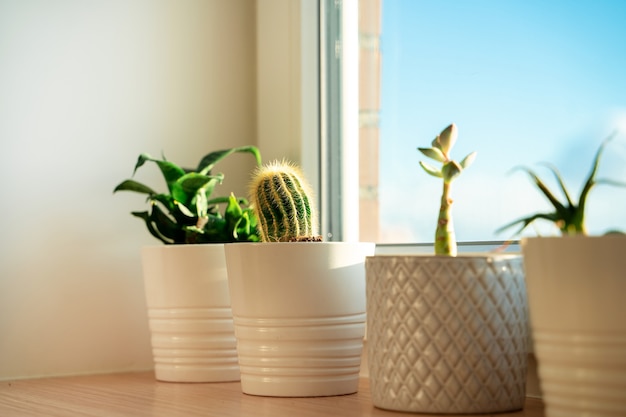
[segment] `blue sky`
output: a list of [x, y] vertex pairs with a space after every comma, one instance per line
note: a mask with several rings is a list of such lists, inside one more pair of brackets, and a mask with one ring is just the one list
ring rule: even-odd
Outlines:
[[[382, 64], [381, 137], [381, 225], [384, 241], [432, 242], [441, 188], [440, 181], [425, 174], [417, 164], [423, 158], [415, 148], [427, 145], [448, 123], [455, 122], [459, 128], [459, 138], [452, 156], [459, 160], [472, 151], [478, 151], [476, 162], [453, 184], [454, 214], [458, 241], [506, 239], [510, 235], [494, 233], [497, 228], [519, 217], [549, 208], [522, 172], [509, 174], [511, 167], [524, 165], [534, 168], [552, 184], [551, 175], [536, 163], [549, 161], [560, 169], [573, 195], [577, 196], [598, 145], [613, 131], [620, 132], [605, 153], [600, 176], [626, 181], [626, 1], [591, 0], [561, 1], [497, 0], [447, 1], [383, 0], [383, 16], [381, 40]], [[601, 233], [610, 228], [626, 229], [626, 189], [603, 186], [592, 192], [588, 216], [589, 232]], [[526, 234], [554, 234], [553, 228], [543, 226]]]

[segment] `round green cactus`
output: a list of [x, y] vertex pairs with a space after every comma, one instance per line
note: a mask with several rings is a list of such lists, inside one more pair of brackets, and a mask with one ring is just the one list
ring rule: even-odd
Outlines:
[[258, 219], [258, 229], [262, 242], [322, 241], [318, 233], [318, 218], [312, 197], [311, 189], [299, 168], [290, 163], [276, 161], [259, 168], [256, 172], [250, 184], [250, 200]]

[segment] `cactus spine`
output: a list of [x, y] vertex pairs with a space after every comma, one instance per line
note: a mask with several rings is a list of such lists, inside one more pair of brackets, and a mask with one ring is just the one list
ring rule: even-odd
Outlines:
[[320, 241], [322, 237], [318, 236], [317, 214], [313, 203], [311, 189], [301, 172], [297, 167], [289, 163], [276, 161], [259, 168], [256, 172], [250, 184], [250, 200], [258, 219], [258, 229], [262, 242]]

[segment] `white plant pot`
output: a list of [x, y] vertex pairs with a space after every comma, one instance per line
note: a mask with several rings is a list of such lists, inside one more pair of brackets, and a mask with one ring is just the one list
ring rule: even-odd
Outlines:
[[374, 253], [374, 243], [310, 242], [288, 243], [242, 243], [225, 245], [243, 392], [251, 395], [291, 397], [330, 396], [357, 392], [365, 323], [365, 283], [364, 258]]
[[420, 255], [382, 255], [366, 258], [367, 293], [368, 357], [372, 400], [376, 407], [397, 411], [445, 414], [487, 413], [519, 410], [524, 406], [528, 347], [528, 327], [526, 298], [521, 255], [502, 254], [452, 257]]
[[578, 237], [529, 238], [521, 240], [526, 272], [532, 330], [540, 380], [548, 417], [565, 416], [569, 417], [586, 416], [626, 416], [626, 236]]
[[142, 253], [144, 280], [156, 380], [174, 382], [215, 382], [236, 381], [240, 379], [228, 285], [223, 244], [200, 244], [196, 245], [167, 245], [144, 247]]

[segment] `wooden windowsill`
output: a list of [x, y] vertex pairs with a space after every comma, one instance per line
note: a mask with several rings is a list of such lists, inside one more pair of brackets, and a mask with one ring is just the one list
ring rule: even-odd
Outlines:
[[[217, 416], [222, 417], [242, 416], [295, 417], [332, 416], [351, 417], [401, 416], [405, 414], [382, 410], [374, 407], [370, 399], [369, 380], [361, 377], [358, 393], [344, 396], [313, 398], [274, 398], [253, 396], [242, 394], [240, 382], [196, 384], [157, 382], [152, 372], [80, 376], [10, 381], [0, 381], [0, 416], [52, 417], [56, 416], [71, 417], [78, 416], [135, 417], [148, 416], [171, 417]], [[501, 414], [497, 416], [544, 417], [544, 409], [541, 399], [527, 398], [525, 409], [519, 412]]]

